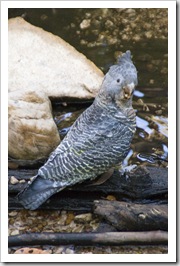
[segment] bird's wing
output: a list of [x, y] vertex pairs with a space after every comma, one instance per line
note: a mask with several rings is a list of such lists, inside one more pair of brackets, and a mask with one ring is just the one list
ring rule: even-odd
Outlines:
[[[110, 115], [106, 114], [106, 116], [94, 114], [92, 117], [91, 123], [87, 123], [86, 117], [82, 117], [87, 114], [83, 112], [83, 115], [78, 118], [70, 131], [58, 147], [52, 154], [46, 164], [39, 170], [39, 175], [43, 175], [47, 178], [56, 180], [66, 184], [71, 184], [83, 181], [84, 180], [93, 178], [107, 170], [115, 163], [119, 160], [120, 161], [127, 149], [125, 141], [125, 137], [123, 141], [123, 135], [125, 135], [126, 127], [115, 119], [113, 119]], [[121, 150], [118, 141], [122, 144], [122, 153]]]

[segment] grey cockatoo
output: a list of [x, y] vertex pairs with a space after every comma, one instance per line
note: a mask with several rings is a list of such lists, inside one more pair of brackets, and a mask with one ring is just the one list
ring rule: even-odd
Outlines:
[[48, 160], [40, 169], [30, 185], [23, 191], [19, 193], [18, 198], [20, 202], [25, 208], [33, 210], [37, 208], [52, 195], [69, 186], [88, 180], [92, 180], [101, 174], [105, 172], [122, 161], [126, 156], [129, 150], [132, 139], [136, 129], [136, 123], [135, 112], [132, 106], [132, 100], [133, 92], [137, 83], [137, 71], [131, 59], [131, 55], [130, 51], [126, 51], [118, 60], [116, 65], [111, 66], [104, 79], [98, 94], [91, 106], [84, 111], [75, 122], [63, 140], [50, 156]]

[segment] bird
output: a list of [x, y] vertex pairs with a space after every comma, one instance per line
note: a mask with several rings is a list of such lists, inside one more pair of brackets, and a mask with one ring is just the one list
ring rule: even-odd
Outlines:
[[128, 50], [118, 58], [117, 63], [111, 66], [105, 75], [98, 93], [93, 102], [77, 119], [72, 126], [65, 137], [56, 149], [51, 153], [49, 158], [45, 164], [39, 168], [37, 174], [31, 181], [24, 190], [18, 194], [18, 201], [23, 205], [25, 209], [35, 210], [54, 194], [70, 186], [89, 180], [93, 180], [113, 167], [122, 162], [127, 155], [129, 151], [132, 139], [136, 130], [136, 113], [132, 106], [133, 93], [138, 83], [137, 70], [131, 59], [131, 52]]

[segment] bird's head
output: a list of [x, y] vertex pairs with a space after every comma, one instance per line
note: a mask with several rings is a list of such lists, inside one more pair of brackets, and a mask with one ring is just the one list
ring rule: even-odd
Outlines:
[[137, 71], [131, 59], [131, 55], [130, 51], [126, 51], [118, 60], [117, 64], [110, 67], [109, 71], [107, 73], [104, 78], [101, 88], [99, 92], [99, 96], [102, 101], [106, 101], [109, 103], [114, 103], [118, 106], [121, 107], [129, 107], [132, 103], [132, 98], [135, 87], [136, 86], [138, 82], [137, 77]]

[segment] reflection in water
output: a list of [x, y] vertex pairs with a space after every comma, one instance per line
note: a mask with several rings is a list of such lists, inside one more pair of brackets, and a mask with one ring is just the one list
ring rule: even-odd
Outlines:
[[64, 128], [60, 130], [59, 129], [59, 133], [61, 137], [61, 141], [63, 137], [65, 137], [66, 133], [67, 134], [71, 127], [66, 127], [68, 128]]
[[160, 116], [153, 116], [152, 119], [158, 126], [159, 132], [163, 134], [164, 136], [168, 137], [168, 118]]
[[154, 131], [154, 129], [152, 129], [148, 126], [149, 124], [147, 121], [137, 116], [136, 117], [136, 123], [137, 127], [142, 129], [149, 135], [151, 135]]
[[133, 154], [133, 150], [131, 148], [129, 152], [128, 153], [128, 154], [124, 160], [123, 159], [122, 166], [124, 167], [128, 166], [129, 159], [130, 159]]
[[162, 158], [166, 159], [168, 156], [168, 147], [164, 144], [162, 144], [163, 149], [164, 153], [161, 157]]
[[141, 98], [144, 97], [144, 93], [138, 90], [135, 90], [134, 92], [134, 96]]
[[137, 157], [139, 160], [148, 162], [154, 164], [152, 163], [157, 163], [159, 161], [163, 161], [167, 162], [167, 159], [166, 161], [165, 156], [160, 156], [156, 154], [151, 153], [153, 154], [143, 153], [139, 153], [137, 156]]
[[54, 118], [56, 125], [59, 125], [60, 123], [68, 118], [70, 118], [72, 116], [72, 112], [67, 112], [69, 113], [66, 113], [58, 117], [54, 117]]

